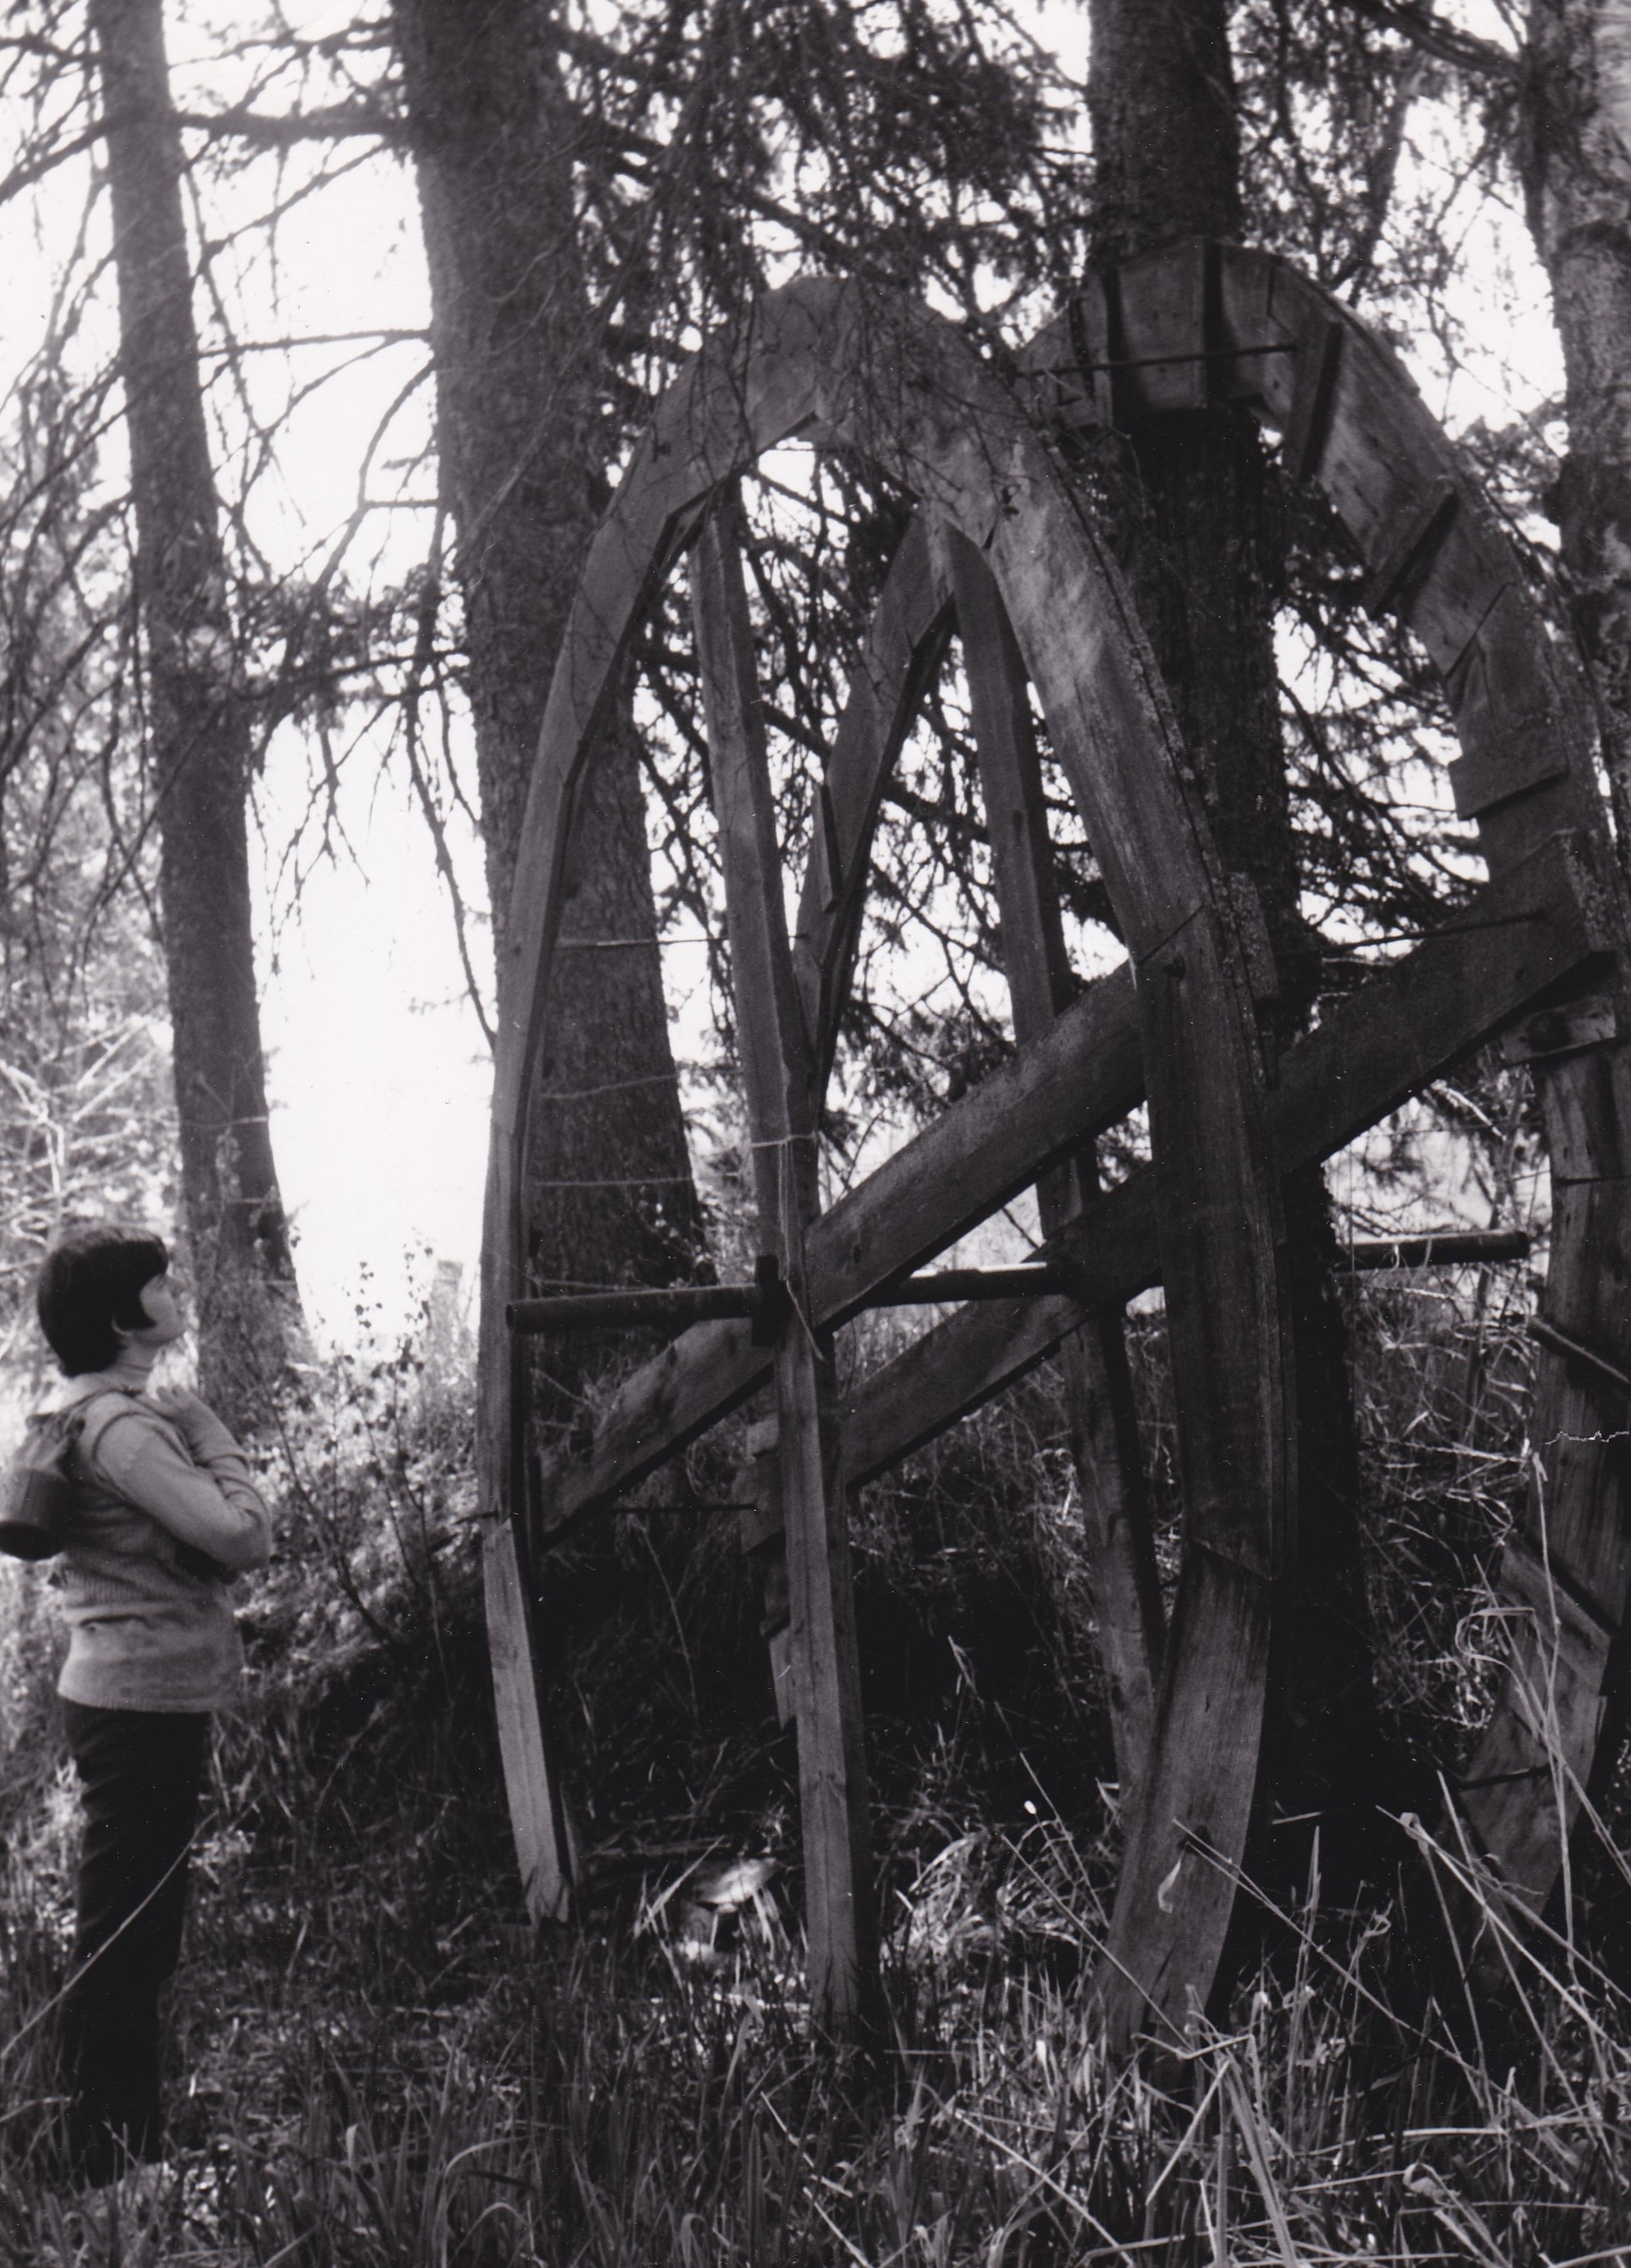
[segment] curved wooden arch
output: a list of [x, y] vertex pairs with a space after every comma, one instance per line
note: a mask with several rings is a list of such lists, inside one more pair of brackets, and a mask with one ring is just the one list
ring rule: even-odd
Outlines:
[[[794, 960], [823, 1087], [830, 1071], [838, 1018], [850, 990], [875, 828], [887, 781], [920, 694], [942, 659], [954, 622], [963, 643], [1015, 1040], [1022, 1048], [1035, 1042], [1077, 993], [1065, 950], [1024, 670], [997, 585], [979, 550], [945, 520], [918, 514], [909, 525], [880, 595], [823, 783], [823, 820], [813, 843], [794, 932]], [[1070, 1427], [1078, 1468], [1095, 1616], [1120, 1786], [1128, 1793], [1145, 1776], [1154, 1737], [1165, 1627], [1154, 1545], [1148, 1519], [1120, 1314], [1108, 1309], [1058, 1338]], [[1141, 1055], [1118, 1076], [1104, 1076], [1117, 1058], [1113, 1049], [1098, 1063], [1100, 1102], [1083, 1116], [1078, 1152], [1037, 1182], [1041, 1227], [1051, 1237], [1075, 1216], [1096, 1178], [1089, 1137], [1144, 1097]]]
[[1543, 1315], [1554, 1336], [1539, 1351], [1531, 1433], [1537, 1454], [1526, 1522], [1507, 1544], [1499, 1579], [1511, 1652], [1496, 1710], [1457, 1793], [1476, 1845], [1501, 1882], [1532, 1910], [1552, 1892], [1580, 1796], [1613, 1766], [1625, 1706], [1620, 1657], [1631, 1588], [1631, 1478], [1624, 1448], [1625, 1374], [1631, 1367], [1631, 1021], [1626, 994], [1626, 909], [1604, 818], [1587, 699], [1570, 657], [1548, 634], [1512, 549], [1464, 463], [1394, 355], [1349, 309], [1277, 256], [1197, 239], [1102, 272], [1023, 356], [1044, 416], [1062, 429], [1115, 424], [1225, 400], [1246, 402], [1277, 432], [1288, 471], [1319, 484], [1369, 568], [1365, 605], [1410, 630], [1434, 662], [1453, 712], [1461, 752], [1450, 774], [1458, 814], [1474, 821], [1492, 881], [1500, 883], [1564, 833], [1586, 848], [1598, 887], [1593, 917], [1618, 964], [1572, 1004], [1543, 1011], [1517, 1034], [1509, 1051], [1531, 1064], [1544, 1112], [1554, 1215]]
[[[1178, 2017], [1215, 1968], [1251, 1801], [1266, 1675], [1271, 1587], [1283, 1564], [1290, 1430], [1278, 1258], [1278, 1172], [1269, 1142], [1249, 976], [1233, 906], [1146, 646], [1084, 512], [1015, 399], [949, 328], [900, 297], [853, 286], [807, 282], [771, 296], [744, 332], [709, 348], [667, 394], [592, 547], [555, 677], [527, 813], [499, 987], [500, 1037], [484, 1249], [482, 1473], [491, 1596], [513, 1612], [520, 1581], [516, 1537], [527, 1493], [520, 1363], [504, 1340], [504, 1306], [527, 1292], [520, 1211], [528, 1092], [548, 993], [576, 783], [609, 711], [628, 641], [662, 573], [733, 475], [795, 431], [863, 451], [956, 530], [993, 577], [1102, 865], [1130, 948], [1157, 1171], [1169, 1199], [1155, 1209], [1185, 1434], [1190, 1549], [1161, 1719], [1130, 1835], [1118, 1909], [1139, 1918], [1106, 1976], [1112, 2024], [1126, 2031], [1146, 2004]], [[784, 1491], [821, 1531], [805, 1547], [830, 1594], [806, 1609], [842, 1616], [846, 1579], [841, 1492], [826, 1460], [819, 1380], [793, 1378], [800, 1333], [787, 1329], [777, 1361]], [[815, 1134], [808, 1043], [784, 1010], [764, 1005], [748, 1077], [756, 1152], [793, 1157]], [[763, 844], [744, 822], [727, 881], [739, 994], [747, 964], [765, 1005], [786, 993]], [[817, 1298], [825, 1254], [804, 1196], [785, 1183], [768, 1197], [801, 1321], [836, 1321]], [[818, 2012], [842, 2021], [857, 2007], [863, 1933], [859, 1879], [848, 1942], [811, 1943], [812, 1995]], [[836, 1696], [823, 1732], [816, 1696], [801, 1700], [800, 1737], [807, 1835], [849, 1737]], [[729, 565], [717, 557], [702, 571], [717, 587], [709, 709], [740, 735], [752, 700], [732, 688]], [[548, 1907], [565, 1873], [558, 1817], [533, 1794], [518, 1809], [535, 1904]], [[537, 1785], [535, 1697], [501, 1695], [508, 1767]], [[804, 1771], [805, 1749], [825, 1741], [829, 1766]], [[499, 1675], [527, 1675], [522, 1650], [499, 1658]], [[751, 779], [750, 747], [734, 775]], [[722, 1338], [694, 1361], [726, 1355]], [[740, 818], [721, 806], [722, 836]], [[683, 1436], [664, 1425], [665, 1454]]]
[[[1026, 659], [1096, 844], [1104, 824], [1140, 981], [1137, 1005], [1125, 970], [1049, 1023], [1046, 909], [1027, 910], [1023, 856], [1003, 887], [1003, 927], [1028, 938], [1029, 972], [1010, 970], [1022, 1058], [822, 1219], [794, 1222], [808, 1318], [828, 1329], [1133, 1105], [1151, 1066], [1165, 1196], [1147, 1173], [1096, 1198], [1079, 1189], [1044, 1209], [1049, 1250], [1074, 1271], [1070, 1295], [962, 1310], [862, 1385], [838, 1412], [849, 1479], [877, 1472], [1163, 1275], [1181, 1338], [1198, 1278], [1170, 1255], [1171, 1191], [1188, 1164], [1167, 1146], [1172, 1097], [1190, 1080], [1244, 1080], [1235, 1140], [1268, 1141], [1277, 1174], [1329, 1154], [1481, 1039], [1544, 1002], [1526, 1044], [1564, 1049], [1539, 1067], [1561, 1199], [1548, 1310], [1568, 1335], [1622, 1366], [1624, 1051], [1599, 1042], [1613, 1010], [1573, 998], [1620, 959], [1623, 933], [1576, 697], [1518, 583], [1509, 552], [1406, 377], [1347, 313], [1275, 261], [1226, 247], [1183, 246], [1103, 278], [1026, 356], [1037, 409], [1066, 428], [1228, 398], [1252, 399], [1300, 471], [1321, 473], [1372, 567], [1371, 600], [1401, 611], [1443, 669], [1464, 734], [1457, 796], [1479, 820], [1492, 878], [1477, 909], [1379, 977], [1288, 1053], [1267, 1101], [1256, 1087], [1242, 954], [1140, 646], [1086, 526], [1007, 395], [931, 318], [880, 295], [808, 284], [771, 299], [749, 337], [719, 343], [670, 394], [597, 541], [550, 702], [518, 889], [491, 1206], [483, 1437], [485, 1501], [513, 1514], [489, 1526], [487, 1564], [511, 1797], [535, 1911], [561, 1901], [565, 1873], [558, 1800], [543, 1769], [515, 1544], [523, 1477], [496, 1285], [522, 1291], [513, 1204], [528, 1069], [546, 958], [572, 790], [640, 608], [731, 474], [793, 430], [868, 447], [931, 508], [903, 545], [877, 611], [835, 747], [783, 991], [801, 1000], [803, 1032], [764, 1027], [808, 1094], [823, 1080], [848, 976], [882, 779], [956, 618], [967, 658], [988, 806], [1006, 793], [1023, 836], [1023, 778], [1001, 785], [1002, 711], [1022, 707]], [[1203, 1482], [1157, 1718], [1160, 1638], [1124, 1528], [1099, 1554], [1122, 1589], [1100, 1622], [1123, 1647], [1129, 1749], [1153, 1748], [1099, 1984], [1111, 2031], [1125, 2038], [1145, 2014], [1177, 2021], [1210, 1981], [1245, 1828], [1266, 1662], [1268, 1579], [1283, 1549], [1284, 1409], [1273, 1270], [1257, 1267], [1251, 1359], [1281, 1399], [1256, 1434], [1226, 1413], [1202, 1439], [1203, 1461], [1227, 1438], [1257, 1444], [1272, 1484], [1235, 1531]], [[1625, 1609], [1613, 1388], [1605, 1373], [1553, 1360], [1542, 1371], [1541, 1410], [1561, 1447], [1530, 1540], [1508, 1551], [1508, 1592], [1528, 1613], [1503, 1702], [1462, 1799], [1506, 1880], [1536, 1900], [1556, 1872], [1558, 1832], [1533, 1796], [1539, 1774], [1585, 1778], [1600, 1740], [1611, 1645]], [[742, 1325], [698, 1325], [627, 1384], [584, 1459], [546, 1473], [535, 1525], [557, 1531], [610, 1498], [764, 1383], [772, 1365]], [[1174, 902], [1127, 904], [1128, 873], [1175, 823], [1186, 852], [1176, 890], [1195, 895], [1214, 953], [1196, 975], [1216, 1025], [1196, 1052], [1170, 1060], [1157, 933]], [[730, 631], [731, 548], [710, 533], [697, 549], [699, 641], [712, 639], [711, 737], [722, 707], [750, 772], [746, 638]], [[811, 1950], [816, 1997], [841, 2017], [855, 1943]], [[1166, 790], [1162, 820], [1115, 806], [1152, 749]], [[1133, 755], [1105, 787], [1091, 730], [1116, 718]], [[777, 946], [759, 924], [764, 998], [777, 990]], [[1606, 1234], [1609, 1267], [1591, 1282], [1592, 1243]]]

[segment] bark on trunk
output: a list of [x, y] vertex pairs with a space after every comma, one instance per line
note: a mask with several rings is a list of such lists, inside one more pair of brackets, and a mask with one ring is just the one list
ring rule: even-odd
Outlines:
[[[1271, 1045], [1289, 1035], [1306, 1016], [1316, 972], [1299, 909], [1297, 865], [1280, 727], [1273, 626], [1285, 556], [1273, 477], [1254, 423], [1242, 408], [1221, 406], [1150, 419], [1107, 465], [1114, 541], [1205, 787], [1223, 862], [1259, 905], [1278, 972], [1278, 995], [1259, 1004]], [[1325, 1183], [1317, 1172], [1293, 1178], [1285, 1190], [1299, 1414], [1298, 1564], [1288, 1575], [1265, 1756], [1265, 1776], [1296, 1810], [1361, 1809], [1373, 1793], [1374, 1706], [1358, 1542], [1358, 1459], [1342, 1320], [1331, 1278], [1334, 1248]], [[1191, 234], [1237, 238], [1243, 229], [1237, 122], [1224, 0], [1093, 0], [1089, 99], [1095, 136], [1095, 255], [1117, 260]]]
[[[410, 121], [432, 287], [442, 480], [456, 525], [487, 870], [496, 934], [502, 940], [522, 810], [548, 688], [580, 559], [605, 497], [602, 358], [581, 254], [575, 168], [584, 156], [585, 128], [559, 76], [549, 7], [529, 0], [395, 0], [394, 22]], [[659, 961], [637, 742], [626, 723], [591, 782], [551, 1008], [556, 1043], [540, 1069], [528, 1174], [528, 1235], [537, 1289], [670, 1282], [694, 1266], [700, 1227], [672, 1062]], [[559, 1341], [543, 1403], [557, 1415], [606, 1350]]]
[[252, 752], [251, 725], [239, 678], [204, 413], [181, 188], [181, 147], [169, 94], [161, 0], [91, 0], [106, 111], [124, 386], [137, 535], [137, 576], [144, 637], [152, 776], [160, 844], [160, 889], [181, 1150], [183, 1211], [196, 1280], [201, 1390], [236, 1425], [255, 1423], [301, 1329], [294, 1273], [269, 1137], [255, 968], [246, 808]]
[[1532, 0], [1523, 90], [1523, 165], [1530, 227], [1550, 284], [1565, 360], [1568, 449], [1558, 490], [1561, 555], [1577, 637], [1590, 666], [1621, 866], [1631, 876], [1631, 0]]

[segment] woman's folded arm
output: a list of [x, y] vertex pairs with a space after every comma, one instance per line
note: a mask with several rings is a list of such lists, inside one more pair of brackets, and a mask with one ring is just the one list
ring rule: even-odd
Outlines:
[[271, 1517], [248, 1472], [245, 1459], [224, 1425], [219, 1444], [211, 1441], [206, 1462], [194, 1462], [165, 1425], [138, 1409], [117, 1414], [97, 1438], [92, 1454], [98, 1471], [120, 1497], [155, 1520], [180, 1542], [201, 1552], [225, 1572], [242, 1572], [265, 1565], [271, 1555]]

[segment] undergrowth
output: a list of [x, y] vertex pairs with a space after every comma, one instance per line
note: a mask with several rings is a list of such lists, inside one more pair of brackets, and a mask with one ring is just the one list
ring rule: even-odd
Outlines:
[[[793, 1750], [773, 1720], [752, 1572], [735, 1546], [728, 1438], [550, 1567], [546, 1590], [562, 1722], [594, 1863], [584, 1926], [539, 1942], [525, 1927], [513, 1881], [486, 1684], [466, 1403], [402, 1362], [335, 1367], [263, 1450], [285, 1540], [244, 1615], [254, 1673], [246, 1712], [223, 1730], [176, 2013], [174, 2155], [146, 2202], [76, 2199], [53, 2176], [49, 2006], [65, 1950], [76, 1815], [50, 1712], [51, 1637], [31, 1578], [12, 1578], [0, 1641], [5, 1732], [0, 1955], [7, 2013], [0, 2135], [0, 2262], [159, 2261], [352, 2268], [1086, 2268], [1086, 2264], [1472, 2261], [1490, 2268], [1631, 2260], [1631, 2035], [1613, 1926], [1629, 1904], [1618, 1797], [1587, 1823], [1576, 1876], [1591, 1895], [1547, 1928], [1516, 1930], [1448, 1815], [1395, 1822], [1409, 1866], [1354, 1906], [1326, 1895], [1316, 1835], [1295, 1899], [1265, 1908], [1222, 2006], [1131, 2071], [1105, 2061], [1084, 1986], [1114, 1889], [1116, 1797], [1057, 1394], [1045, 1372], [858, 1506], [854, 1539], [886, 1932], [887, 2029], [865, 2056], [812, 2049], [803, 2022]], [[1524, 1475], [1522, 1318], [1443, 1278], [1356, 1286], [1353, 1318], [1366, 1407], [1369, 1577], [1388, 1721], [1425, 1773], [1453, 1771], [1488, 1703], [1493, 1649], [1487, 1580]], [[1142, 1322], [1133, 1350], [1153, 1445], [1165, 1422], [1158, 1319]]]

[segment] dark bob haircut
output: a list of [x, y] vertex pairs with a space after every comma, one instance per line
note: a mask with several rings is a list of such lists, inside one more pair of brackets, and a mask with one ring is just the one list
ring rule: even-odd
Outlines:
[[142, 1329], [149, 1320], [139, 1300], [144, 1286], [166, 1272], [170, 1260], [164, 1240], [148, 1231], [115, 1223], [77, 1226], [65, 1232], [47, 1255], [36, 1285], [36, 1308], [43, 1333], [65, 1373], [71, 1377], [107, 1368], [117, 1359], [122, 1346], [115, 1326], [128, 1331]]

